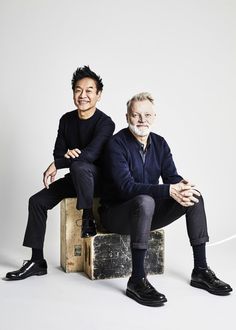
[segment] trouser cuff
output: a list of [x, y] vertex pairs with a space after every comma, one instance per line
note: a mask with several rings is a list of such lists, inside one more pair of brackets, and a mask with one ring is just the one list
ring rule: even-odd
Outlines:
[[191, 247], [192, 246], [203, 244], [207, 242], [209, 242], [209, 236], [205, 236], [205, 237], [198, 238], [193, 240], [190, 240]]

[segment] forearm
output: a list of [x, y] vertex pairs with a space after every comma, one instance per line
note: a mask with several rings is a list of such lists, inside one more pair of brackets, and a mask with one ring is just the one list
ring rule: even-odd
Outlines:
[[68, 159], [64, 157], [60, 158], [54, 158], [54, 162], [57, 169], [70, 168], [72, 161], [71, 159]]
[[152, 184], [138, 183], [128, 181], [121, 183], [117, 183], [121, 198], [127, 200], [134, 197], [138, 195], [143, 195], [143, 194], [151, 196], [156, 199], [166, 199], [170, 198], [170, 185], [168, 184]]

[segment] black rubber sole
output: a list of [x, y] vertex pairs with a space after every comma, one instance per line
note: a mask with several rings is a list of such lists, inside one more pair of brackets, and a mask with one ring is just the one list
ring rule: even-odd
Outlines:
[[225, 291], [221, 290], [217, 290], [219, 291], [210, 288], [206, 285], [203, 283], [201, 283], [191, 280], [190, 285], [196, 288], [202, 289], [209, 292], [210, 293], [216, 295], [224, 296], [229, 295], [229, 293], [233, 290], [231, 289]]
[[134, 300], [140, 304], [151, 307], [159, 307], [163, 306], [166, 301], [167, 303], [167, 299], [163, 299], [162, 301], [149, 301], [143, 300], [138, 297], [132, 292], [127, 289], [126, 291], [126, 295], [130, 298]]
[[29, 277], [34, 276], [40, 276], [45, 275], [47, 274], [47, 270], [44, 270], [40, 271], [36, 273], [34, 273], [24, 277], [20, 277], [10, 278], [6, 277], [5, 279], [8, 281], [14, 281], [23, 280]]

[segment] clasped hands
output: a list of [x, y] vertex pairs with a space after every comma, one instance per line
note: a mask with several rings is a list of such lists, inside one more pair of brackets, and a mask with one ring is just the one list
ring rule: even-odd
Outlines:
[[186, 180], [183, 180], [179, 182], [179, 183], [170, 185], [170, 196], [174, 199], [181, 205], [185, 207], [188, 207], [194, 205], [194, 204], [199, 202], [198, 197], [202, 195], [195, 188], [194, 190], [195, 185]]

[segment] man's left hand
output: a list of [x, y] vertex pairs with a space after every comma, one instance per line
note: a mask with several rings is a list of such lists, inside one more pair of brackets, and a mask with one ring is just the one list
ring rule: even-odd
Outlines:
[[73, 159], [79, 157], [79, 156], [81, 153], [81, 151], [77, 148], [73, 149], [68, 149], [67, 153], [63, 156], [68, 159], [73, 158]]

